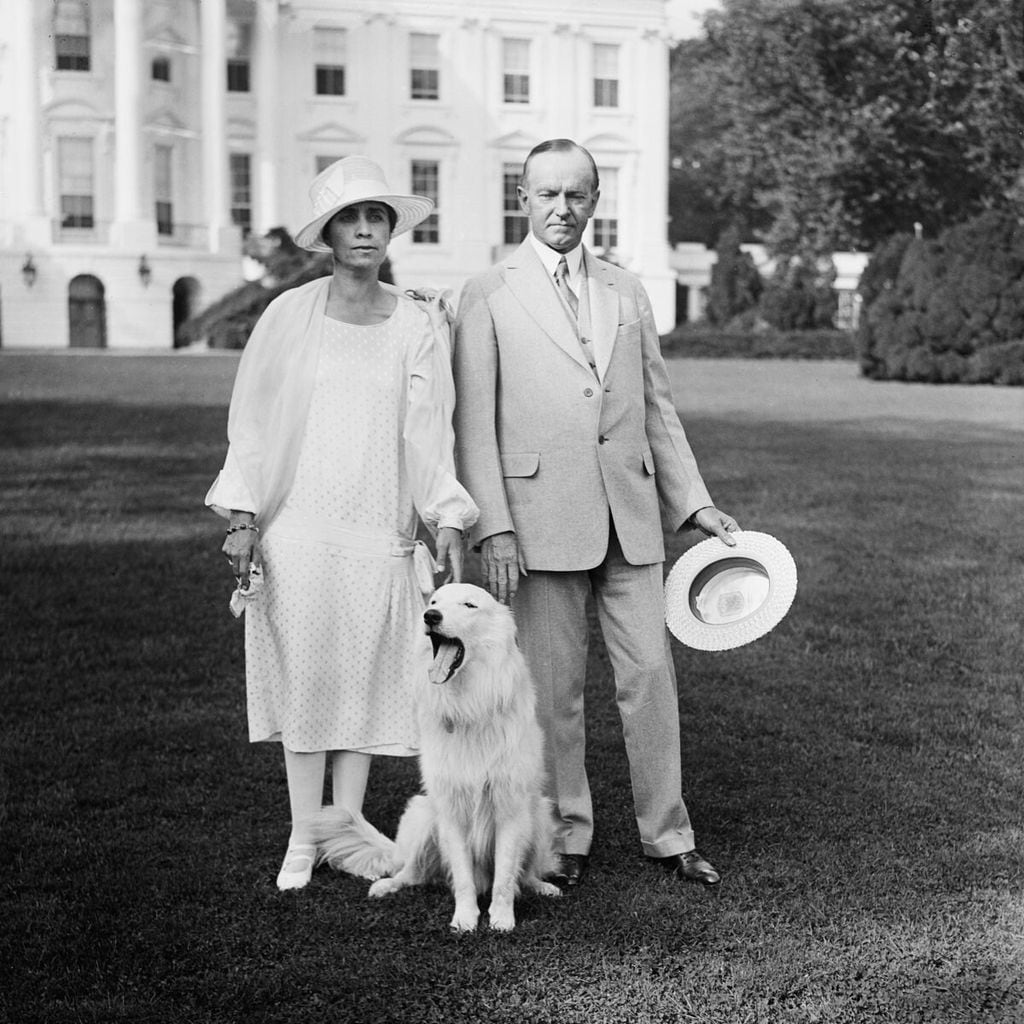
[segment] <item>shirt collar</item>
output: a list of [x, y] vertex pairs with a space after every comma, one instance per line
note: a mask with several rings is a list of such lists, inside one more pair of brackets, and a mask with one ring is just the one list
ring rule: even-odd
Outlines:
[[569, 278], [575, 278], [580, 272], [583, 255], [583, 247], [582, 243], [567, 253], [561, 254], [552, 249], [538, 239], [530, 232], [528, 237], [544, 266], [549, 276], [553, 277], [562, 254], [566, 257]]

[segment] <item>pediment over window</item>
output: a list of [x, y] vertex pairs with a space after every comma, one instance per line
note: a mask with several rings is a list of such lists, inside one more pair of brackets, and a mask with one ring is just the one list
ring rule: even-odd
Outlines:
[[395, 142], [401, 145], [417, 145], [454, 146], [458, 145], [458, 139], [446, 130], [432, 126], [419, 126], [408, 129], [397, 136]]
[[542, 140], [518, 130], [496, 138], [489, 143], [492, 148], [499, 149], [513, 150], [517, 152], [528, 152]]
[[614, 133], [602, 133], [583, 140], [581, 144], [593, 154], [624, 153], [636, 153], [639, 148], [636, 141]]
[[76, 98], [73, 99], [59, 100], [44, 108], [44, 113], [49, 120], [70, 120], [88, 122], [94, 122], [102, 120], [112, 120], [107, 114], [102, 113], [93, 105], [87, 101]]
[[297, 138], [301, 141], [309, 143], [315, 142], [354, 146], [365, 144], [367, 138], [336, 122], [327, 122], [298, 135]]

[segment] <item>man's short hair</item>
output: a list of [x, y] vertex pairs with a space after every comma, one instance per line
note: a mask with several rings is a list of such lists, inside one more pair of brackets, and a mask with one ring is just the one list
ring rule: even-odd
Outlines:
[[528, 167], [531, 160], [534, 156], [547, 152], [579, 152], [586, 156], [592, 170], [592, 191], [596, 193], [599, 189], [599, 175], [597, 166], [591, 153], [585, 148], [569, 139], [561, 138], [547, 140], [540, 143], [531, 150], [524, 161], [520, 184], [525, 190], [528, 177]]

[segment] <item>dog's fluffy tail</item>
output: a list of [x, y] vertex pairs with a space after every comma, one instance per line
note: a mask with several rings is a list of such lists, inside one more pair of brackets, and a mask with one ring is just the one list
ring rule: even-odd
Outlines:
[[372, 880], [393, 874], [397, 869], [394, 842], [379, 831], [360, 814], [352, 813], [342, 808], [332, 808], [321, 813], [314, 826], [318, 845], [318, 864], [326, 863], [334, 869]]

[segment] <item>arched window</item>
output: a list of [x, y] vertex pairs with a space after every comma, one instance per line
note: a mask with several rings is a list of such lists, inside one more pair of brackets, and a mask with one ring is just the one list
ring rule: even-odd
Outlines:
[[55, 66], [56, 70], [87, 71], [91, 70], [91, 37], [89, 17], [89, 4], [84, 0], [53, 0], [53, 34], [55, 50]]
[[69, 285], [69, 343], [71, 347], [105, 348], [106, 343], [105, 293], [103, 283], [93, 275], [83, 274], [73, 278]]

